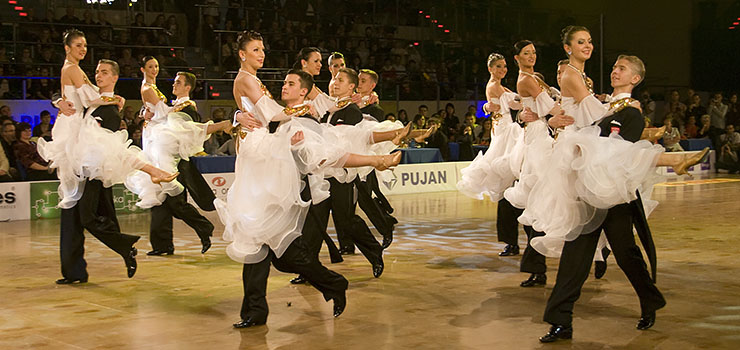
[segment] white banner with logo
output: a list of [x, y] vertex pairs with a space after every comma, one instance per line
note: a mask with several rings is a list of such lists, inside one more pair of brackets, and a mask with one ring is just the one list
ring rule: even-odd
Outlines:
[[450, 191], [456, 190], [456, 185], [458, 177], [457, 163], [453, 162], [444, 162], [442, 163], [404, 164], [398, 166], [387, 175], [378, 179], [385, 184], [385, 188], [381, 187], [385, 195], [429, 192]]
[[233, 183], [235, 178], [235, 173], [205, 173], [207, 174], [202, 174], [205, 180], [206, 180], [213, 191], [217, 198], [226, 201], [226, 195], [229, 189]]
[[12, 183], [0, 183], [0, 221], [19, 220], [26, 220], [30, 219], [30, 184], [27, 182], [16, 182]]

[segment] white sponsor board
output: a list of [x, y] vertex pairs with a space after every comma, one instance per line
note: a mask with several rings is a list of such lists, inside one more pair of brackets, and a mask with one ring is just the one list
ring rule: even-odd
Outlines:
[[234, 182], [235, 177], [235, 173], [205, 173], [207, 174], [202, 174], [205, 180], [206, 180], [216, 196], [219, 199], [226, 201], [226, 197], [228, 190]]
[[386, 188], [381, 187], [385, 195], [415, 193], [435, 192], [444, 191], [455, 191], [458, 177], [458, 172], [456, 162], [441, 162], [439, 163], [407, 164], [400, 165], [393, 169], [390, 175], [381, 180]]
[[0, 183], [0, 221], [19, 220], [26, 220], [30, 219], [30, 186], [28, 182], [16, 182], [12, 183]]

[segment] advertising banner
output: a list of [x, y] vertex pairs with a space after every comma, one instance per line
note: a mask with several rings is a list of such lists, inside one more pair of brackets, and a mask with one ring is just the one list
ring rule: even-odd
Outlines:
[[433, 192], [444, 191], [455, 191], [458, 177], [458, 171], [455, 162], [446, 162], [444, 163], [406, 164], [400, 165], [393, 169], [389, 175], [379, 179], [386, 187], [381, 190], [387, 195], [413, 193]]
[[[32, 182], [26, 184], [30, 184], [30, 219], [47, 219], [60, 217], [61, 209], [56, 207], [59, 201], [58, 190], [58, 181], [47, 181], [43, 182]], [[126, 214], [144, 212], [145, 210], [141, 209], [135, 205], [138, 198], [135, 194], [127, 190], [124, 185], [113, 185], [113, 198], [117, 214]]]
[[0, 221], [19, 220], [25, 220], [29, 219], [29, 187], [29, 183], [25, 182], [19, 182], [17, 183], [0, 183]]

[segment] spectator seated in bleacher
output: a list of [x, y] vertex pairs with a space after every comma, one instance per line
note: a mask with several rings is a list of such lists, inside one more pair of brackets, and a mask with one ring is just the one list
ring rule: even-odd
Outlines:
[[40, 115], [40, 123], [34, 127], [32, 133], [33, 137], [43, 137], [47, 141], [51, 141], [52, 139], [51, 131], [53, 126], [51, 123], [51, 115], [49, 111], [43, 110]]
[[731, 174], [740, 171], [740, 164], [737, 153], [740, 148], [740, 133], [736, 132], [735, 131], [734, 125], [731, 124], [726, 126], [726, 132], [719, 136], [720, 153], [716, 163], [716, 168], [728, 170]]
[[663, 137], [663, 145], [667, 152], [680, 152], [684, 151], [679, 142], [681, 138], [681, 134], [677, 128], [673, 126], [673, 119], [664, 119], [665, 133]]
[[30, 181], [41, 180], [56, 180], [56, 175], [52, 172], [50, 172], [49, 163], [42, 158], [37, 151], [37, 146], [35, 142], [31, 141], [32, 136], [32, 132], [30, 124], [24, 122], [18, 124], [16, 131], [16, 140], [13, 145], [14, 152], [18, 160], [18, 164], [24, 169], [26, 174], [25, 179]]

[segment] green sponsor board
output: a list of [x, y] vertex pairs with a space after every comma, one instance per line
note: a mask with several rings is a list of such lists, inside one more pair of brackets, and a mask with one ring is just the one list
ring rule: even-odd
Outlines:
[[[32, 220], [38, 219], [60, 218], [61, 209], [56, 207], [59, 201], [58, 188], [58, 182], [30, 182], [30, 216]], [[127, 214], [144, 212], [145, 210], [140, 208], [135, 205], [138, 197], [123, 186], [123, 185], [113, 185], [113, 198], [117, 214]]]

